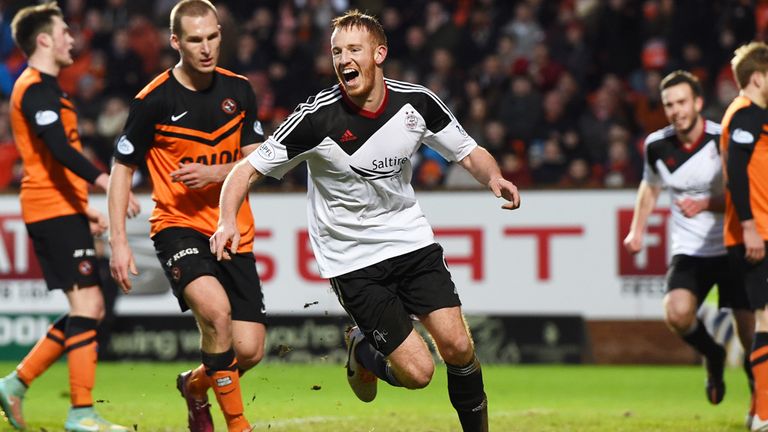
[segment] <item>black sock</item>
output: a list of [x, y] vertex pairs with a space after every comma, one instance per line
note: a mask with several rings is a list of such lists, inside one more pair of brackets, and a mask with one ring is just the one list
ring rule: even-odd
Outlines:
[[724, 352], [724, 348], [717, 343], [708, 332], [703, 323], [698, 319], [694, 330], [687, 334], [682, 336], [682, 339], [704, 356], [709, 359], [714, 359], [716, 360], [723, 356]]
[[384, 355], [373, 347], [367, 340], [362, 340], [356, 345], [354, 355], [361, 364], [379, 378], [390, 384], [390, 385], [399, 387], [402, 386], [396, 378], [387, 361]]
[[238, 367], [234, 364], [235, 358], [234, 350], [230, 348], [229, 350], [221, 353], [209, 353], [201, 351], [202, 362], [204, 366], [206, 374], [209, 376], [213, 375], [217, 371], [234, 370]]
[[754, 392], [754, 378], [751, 365], [750, 357], [749, 353], [745, 353], [743, 360], [743, 368], [747, 376], [749, 388], [750, 388], [750, 392]]
[[448, 388], [449, 397], [453, 406], [456, 410], [464, 432], [488, 432], [487, 400], [484, 390], [481, 367], [478, 359], [475, 357], [469, 364], [462, 366], [455, 366], [446, 363]]

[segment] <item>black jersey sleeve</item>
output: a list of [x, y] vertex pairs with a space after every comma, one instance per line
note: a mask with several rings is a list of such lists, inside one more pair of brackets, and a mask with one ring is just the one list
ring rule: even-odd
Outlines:
[[728, 147], [727, 169], [728, 187], [735, 210], [740, 220], [748, 220], [753, 218], [750, 201], [750, 189], [748, 173], [748, 166], [756, 143], [759, 139], [764, 121], [761, 110], [755, 110], [748, 107], [735, 112], [732, 117], [729, 128], [730, 132]]
[[91, 184], [103, 172], [96, 167], [79, 151], [70, 145], [69, 140], [60, 116], [62, 107], [55, 89], [42, 83], [31, 85], [24, 94], [21, 103], [21, 109], [28, 123], [50, 151], [55, 160]]
[[244, 102], [244, 115], [243, 126], [241, 130], [241, 138], [240, 143], [241, 147], [250, 145], [256, 143], [264, 142], [264, 133], [262, 125], [258, 118], [258, 108], [255, 95], [248, 81], [245, 81], [243, 86], [245, 95]]
[[115, 144], [114, 155], [115, 159], [120, 162], [131, 165], [140, 165], [144, 160], [146, 153], [151, 147], [154, 141], [155, 125], [161, 120], [162, 112], [162, 108], [158, 102], [144, 98], [137, 98], [132, 101], [128, 118], [125, 125], [123, 132], [117, 139]]
[[423, 109], [421, 113], [425, 120], [427, 129], [433, 133], [436, 133], [444, 129], [452, 120], [452, 116], [448, 108], [438, 97], [428, 90], [427, 90], [422, 94], [423, 100]]

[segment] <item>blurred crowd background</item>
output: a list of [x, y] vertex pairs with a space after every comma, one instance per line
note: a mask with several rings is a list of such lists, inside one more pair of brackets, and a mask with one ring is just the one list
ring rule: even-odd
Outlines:
[[[268, 134], [307, 97], [337, 82], [329, 56], [330, 19], [352, 7], [378, 16], [387, 32], [389, 47], [384, 76], [425, 85], [446, 102], [467, 131], [497, 158], [505, 176], [522, 188], [620, 188], [637, 186], [642, 174], [642, 143], [647, 134], [667, 125], [657, 86], [667, 72], [684, 68], [699, 77], [705, 90], [705, 117], [717, 121], [738, 91], [728, 64], [734, 49], [745, 42], [768, 38], [768, 0], [386, 0], [216, 0], [223, 32], [220, 65], [248, 77], [257, 95], [260, 117]], [[80, 136], [89, 157], [107, 170], [114, 141], [126, 120], [131, 99], [152, 77], [178, 63], [178, 54], [169, 47], [168, 15], [176, 0], [59, 0], [75, 39], [75, 63], [60, 74], [60, 85], [74, 100], [80, 117]], [[17, 9], [36, 2], [0, 0], [0, 191], [18, 188], [22, 172], [8, 121], [8, 101], [14, 81], [27, 64], [13, 43], [9, 25]], [[414, 186], [423, 189], [463, 189], [483, 186], [424, 146], [415, 162]], [[304, 189], [306, 182], [305, 171], [298, 169], [282, 181], [267, 184], [273, 188]]]

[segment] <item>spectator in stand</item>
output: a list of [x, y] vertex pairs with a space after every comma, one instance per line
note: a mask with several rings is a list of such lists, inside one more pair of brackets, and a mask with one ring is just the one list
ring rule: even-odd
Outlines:
[[532, 138], [533, 128], [539, 121], [541, 114], [541, 98], [531, 81], [530, 77], [522, 75], [513, 76], [510, 88], [504, 95], [500, 103], [499, 110], [499, 117], [507, 127], [508, 132], [511, 137], [518, 138], [525, 140]]
[[532, 145], [530, 165], [532, 170], [532, 176], [536, 185], [547, 186], [554, 186], [560, 183], [566, 168], [566, 160], [559, 143], [556, 138], [549, 138]]
[[635, 119], [639, 127], [642, 134], [647, 135], [666, 126], [668, 124], [658, 89], [661, 82], [662, 77], [660, 72], [656, 70], [649, 70], [645, 72], [644, 81], [644, 90], [635, 94], [633, 100]]
[[569, 188], [599, 188], [601, 185], [600, 181], [596, 179], [587, 160], [583, 158], [577, 158], [570, 161], [567, 165], [566, 171], [558, 185], [558, 187]]

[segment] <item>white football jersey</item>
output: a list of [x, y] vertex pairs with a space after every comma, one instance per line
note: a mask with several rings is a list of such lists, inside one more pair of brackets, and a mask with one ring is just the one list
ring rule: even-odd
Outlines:
[[666, 187], [671, 193], [671, 225], [672, 255], [682, 254], [703, 257], [717, 256], [726, 254], [723, 239], [723, 214], [718, 212], [703, 211], [691, 218], [685, 217], [674, 203], [679, 200], [688, 197], [696, 199], [722, 195], [723, 190], [722, 164], [719, 152], [719, 143], [721, 128], [719, 124], [706, 120], [704, 133], [697, 143], [690, 149], [685, 149], [678, 139], [672, 126], [668, 126], [649, 135], [645, 142], [645, 165], [643, 179], [650, 184]]
[[415, 197], [411, 184], [412, 168], [411, 159], [423, 142], [450, 161], [460, 161], [478, 145], [464, 130], [446, 106], [434, 93], [419, 85], [385, 79], [386, 90], [384, 102], [377, 112], [362, 110], [351, 102], [339, 85], [326, 89], [302, 103], [248, 159], [252, 166], [262, 174], [279, 178], [302, 161], [306, 161], [308, 168], [308, 227], [312, 246], [322, 278], [332, 278], [435, 243], [433, 233]]

